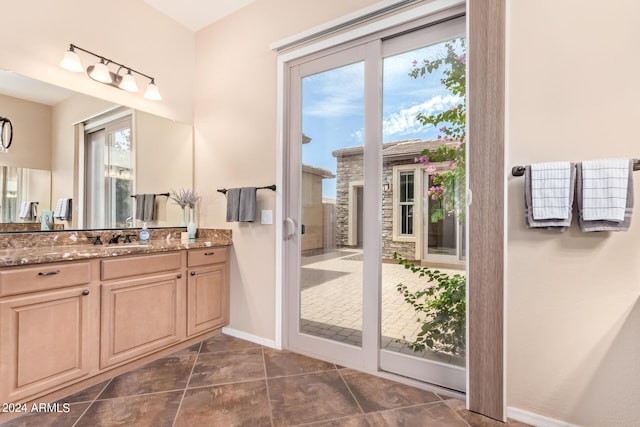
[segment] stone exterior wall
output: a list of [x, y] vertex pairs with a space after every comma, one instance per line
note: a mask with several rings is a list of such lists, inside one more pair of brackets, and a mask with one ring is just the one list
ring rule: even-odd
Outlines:
[[336, 182], [336, 207], [335, 211], [336, 217], [336, 228], [337, 234], [336, 243], [338, 247], [347, 246], [349, 233], [348, 225], [349, 213], [349, 183], [356, 181], [363, 181], [363, 153], [353, 155], [337, 157]]
[[[336, 215], [337, 243], [338, 247], [348, 245], [349, 225], [349, 183], [356, 181], [363, 181], [363, 153], [337, 156], [336, 191]], [[403, 257], [411, 260], [415, 259], [415, 242], [399, 242], [393, 240], [393, 198], [392, 191], [383, 192], [382, 204], [383, 208], [382, 219], [383, 223], [382, 232], [383, 242], [382, 253], [383, 259], [393, 259], [393, 252], [397, 252]], [[412, 160], [401, 160], [392, 162], [385, 162], [383, 169], [383, 183], [385, 177], [389, 183], [393, 183], [393, 167], [397, 165], [412, 164]]]

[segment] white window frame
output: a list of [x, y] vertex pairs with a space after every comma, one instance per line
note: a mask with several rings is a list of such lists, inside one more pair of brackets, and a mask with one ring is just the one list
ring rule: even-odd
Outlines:
[[[421, 173], [421, 169], [420, 165], [410, 164], [402, 165], [393, 166], [392, 179], [392, 201], [393, 205], [392, 214], [392, 226], [393, 230], [392, 237], [393, 241], [400, 242], [419, 242], [418, 236], [421, 231], [421, 221], [416, 221], [416, 218], [421, 218], [422, 214], [422, 209], [420, 201], [422, 192]], [[414, 176], [414, 199], [413, 204], [414, 208], [413, 213], [413, 235], [406, 235], [401, 233], [400, 186], [400, 174], [403, 172], [413, 172]]]

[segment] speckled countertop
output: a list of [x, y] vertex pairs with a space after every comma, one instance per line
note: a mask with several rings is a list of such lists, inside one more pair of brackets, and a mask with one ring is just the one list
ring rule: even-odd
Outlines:
[[227, 246], [232, 244], [230, 230], [203, 230], [199, 230], [198, 238], [184, 242], [178, 237], [174, 235], [168, 235], [164, 238], [155, 238], [152, 232], [151, 240], [145, 243], [140, 242], [96, 245], [84, 243], [49, 245], [38, 245], [0, 249], [0, 267], [47, 263], [62, 261], [77, 260], [163, 252], [221, 246]]

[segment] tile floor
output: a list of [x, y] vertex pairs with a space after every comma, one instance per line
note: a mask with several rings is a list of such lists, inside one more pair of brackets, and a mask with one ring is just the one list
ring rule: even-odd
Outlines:
[[503, 424], [464, 410], [464, 402], [290, 352], [275, 350], [225, 335], [219, 335], [195, 345], [57, 401], [71, 404], [69, 413], [30, 414], [5, 422], [2, 427], [29, 426], [89, 426], [133, 426], [137, 427], [206, 426], [390, 426], [427, 427], [458, 426], [462, 427], [525, 426], [516, 422]]

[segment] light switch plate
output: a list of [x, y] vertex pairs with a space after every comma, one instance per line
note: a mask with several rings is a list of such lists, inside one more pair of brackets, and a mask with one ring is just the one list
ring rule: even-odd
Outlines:
[[274, 212], [271, 210], [261, 210], [261, 224], [272, 224], [273, 222], [272, 213]]

